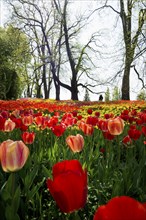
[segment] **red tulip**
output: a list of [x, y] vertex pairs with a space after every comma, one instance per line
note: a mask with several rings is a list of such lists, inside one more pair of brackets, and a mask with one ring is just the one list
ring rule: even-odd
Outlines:
[[111, 133], [109, 134], [115, 135], [119, 135], [123, 132], [124, 128], [124, 121], [119, 117], [115, 117], [117, 118], [110, 119], [108, 120], [108, 124], [107, 124], [109, 132]]
[[129, 135], [128, 135], [124, 137], [122, 141], [123, 143], [123, 144], [127, 145], [127, 146], [132, 144], [132, 141]]
[[42, 115], [40, 116], [41, 115], [35, 117], [35, 122], [37, 125], [38, 126], [42, 126], [44, 122], [44, 117]]
[[93, 220], [146, 220], [146, 210], [145, 205], [130, 197], [126, 196], [119, 196], [121, 197], [116, 197], [112, 199], [108, 202], [108, 204], [100, 206], [96, 211], [94, 216]]
[[4, 130], [4, 126], [6, 119], [4, 118], [0, 115], [0, 130], [4, 131], [2, 130]]
[[80, 120], [83, 118], [82, 115], [77, 115], [77, 119]]
[[100, 116], [100, 112], [95, 112], [95, 116], [98, 117]]
[[104, 118], [107, 119], [111, 118], [110, 115], [111, 114], [106, 113], [105, 115], [104, 113]]
[[73, 152], [78, 152], [82, 151], [84, 144], [84, 139], [82, 135], [78, 134], [75, 136], [71, 135], [66, 138], [66, 142], [70, 148]]
[[52, 128], [52, 132], [58, 137], [62, 136], [66, 129], [66, 126], [63, 124], [57, 124], [59, 125], [54, 125]]
[[99, 119], [97, 124], [99, 129], [103, 131], [104, 132], [108, 132], [107, 120]]
[[49, 117], [48, 117], [39, 116], [35, 117], [35, 122], [39, 128], [41, 128], [43, 131], [48, 125]]
[[142, 132], [146, 137], [146, 126], [142, 126]]
[[35, 137], [35, 133], [33, 132], [23, 132], [22, 137], [22, 138], [25, 144], [32, 144], [34, 141]]
[[143, 124], [145, 124], [146, 122], [146, 113], [145, 112], [140, 114], [140, 118], [142, 119]]
[[56, 125], [57, 125], [57, 124], [59, 120], [57, 116], [53, 116], [47, 121], [47, 125], [50, 129], [51, 128]]
[[21, 127], [20, 128], [21, 131], [27, 131], [28, 130], [28, 126], [27, 126], [22, 123]]
[[4, 130], [5, 132], [9, 132], [13, 130], [14, 130], [15, 126], [15, 122], [13, 122], [13, 121], [9, 119], [5, 121], [4, 126]]
[[5, 172], [13, 172], [18, 170], [21, 169], [24, 165], [27, 159], [29, 154], [29, 150], [27, 146], [21, 141], [18, 141], [9, 140], [2, 142], [0, 146], [0, 160], [2, 168]]
[[0, 113], [3, 118], [8, 119], [9, 117], [9, 112], [7, 111], [3, 111]]
[[116, 137], [107, 131], [102, 133], [104, 134], [103, 135], [105, 139], [110, 140], [112, 140]]
[[51, 194], [62, 212], [69, 213], [80, 209], [84, 207], [86, 203], [87, 197], [87, 174], [86, 170], [83, 170], [81, 165], [79, 161], [77, 160], [64, 160], [66, 161], [59, 162], [53, 166], [53, 180], [49, 179], [47, 181], [47, 186]]
[[92, 112], [93, 112], [91, 108], [90, 107], [87, 111], [88, 114], [92, 114]]
[[103, 155], [105, 152], [105, 148], [100, 148], [99, 150]]
[[92, 126], [96, 126], [98, 122], [98, 118], [94, 116], [95, 117], [91, 116], [88, 116], [86, 120], [86, 123], [92, 125]]
[[61, 123], [63, 123], [68, 127], [73, 125], [77, 123], [77, 119], [73, 117], [74, 116], [70, 113], [65, 113], [67, 114], [64, 114], [62, 118]]
[[13, 118], [12, 121], [15, 122], [15, 128], [21, 128], [22, 125], [23, 127], [22, 119], [20, 118]]
[[134, 129], [130, 128], [128, 132], [128, 136], [129, 135], [131, 139], [136, 140], [138, 140], [139, 139], [141, 135], [141, 131], [137, 129]]
[[72, 111], [73, 117], [77, 117], [78, 112], [77, 111], [73, 111], [73, 113]]

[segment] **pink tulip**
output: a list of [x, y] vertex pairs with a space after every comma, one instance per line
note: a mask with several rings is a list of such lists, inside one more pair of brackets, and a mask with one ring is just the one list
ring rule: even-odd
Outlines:
[[18, 170], [22, 168], [25, 164], [29, 154], [29, 149], [22, 141], [18, 141], [9, 140], [2, 142], [0, 146], [0, 160], [3, 171], [8, 172], [13, 172]]
[[4, 130], [5, 132], [9, 132], [13, 130], [14, 130], [15, 126], [15, 122], [13, 122], [13, 121], [9, 119], [5, 121], [4, 126]]

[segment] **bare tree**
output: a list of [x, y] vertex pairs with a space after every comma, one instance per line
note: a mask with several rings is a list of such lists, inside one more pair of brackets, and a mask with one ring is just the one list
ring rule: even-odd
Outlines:
[[[64, 43], [66, 50], [67, 59], [70, 67], [71, 74], [70, 81], [70, 85], [67, 84], [62, 82], [56, 78], [56, 81], [63, 87], [67, 89], [71, 92], [71, 99], [76, 100], [78, 100], [79, 87], [80, 87], [84, 88], [93, 93], [99, 94], [98, 92], [94, 92], [93, 89], [102, 83], [99, 80], [95, 81], [95, 74], [94, 76], [90, 73], [91, 69], [91, 66], [95, 67], [94, 62], [93, 64], [92, 60], [88, 54], [89, 50], [95, 53], [98, 53], [98, 51], [93, 49], [93, 45], [96, 41], [97, 33], [95, 35], [93, 34], [86, 44], [76, 47], [77, 43], [78, 42], [74, 40], [78, 35], [79, 34], [81, 29], [83, 29], [86, 24], [87, 21], [88, 23], [89, 16], [82, 16], [78, 19], [72, 22], [69, 22], [68, 9], [69, 0], [64, 0], [64, 2], [62, 8], [59, 0], [53, 0], [57, 11], [60, 14], [62, 27], [63, 29], [62, 34], [63, 32]], [[85, 79], [89, 79], [93, 82], [88, 84], [85, 83]]]
[[[41, 68], [42, 72], [41, 81], [44, 87], [45, 98], [48, 98], [47, 94], [49, 93], [50, 83], [52, 79], [55, 86], [56, 96], [56, 100], [60, 99], [60, 87], [63, 87], [71, 92], [71, 99], [78, 100], [79, 87], [86, 88], [91, 92], [96, 93], [92, 89], [101, 84], [94, 75], [94, 76], [90, 73], [91, 67], [96, 68], [92, 60], [89, 55], [89, 51], [97, 54], [97, 50], [93, 49], [98, 34], [91, 35], [91, 37], [85, 45], [79, 45], [78, 40], [76, 39], [81, 29], [85, 26], [88, 19], [88, 16], [80, 18], [69, 23], [68, 8], [69, 0], [64, 0], [61, 5], [59, 0], [54, 0], [50, 1], [49, 7], [44, 7], [46, 6], [43, 1], [33, 0], [18, 0], [13, 2], [9, 0], [9, 4], [13, 7], [13, 13], [17, 19], [21, 22], [21, 26], [30, 33], [30, 38], [32, 42], [34, 39], [34, 53], [37, 51], [41, 61], [40, 65], [35, 70]], [[65, 73], [64, 66], [70, 66], [70, 75]], [[91, 83], [85, 84], [85, 79], [89, 79]], [[59, 77], [62, 73], [65, 77]], [[48, 72], [52, 74], [47, 77]], [[49, 67], [47, 70], [47, 66]]]
[[[102, 9], [109, 8], [117, 14], [121, 19], [123, 36], [125, 48], [124, 61], [124, 68], [117, 73], [113, 78], [117, 77], [122, 72], [123, 72], [122, 83], [122, 99], [129, 100], [130, 98], [130, 76], [131, 68], [135, 67], [134, 68], [135, 72], [137, 75], [139, 80], [141, 80], [144, 88], [144, 83], [143, 79], [137, 70], [136, 67], [135, 61], [146, 52], [146, 48], [145, 44], [146, 40], [145, 35], [143, 31], [144, 24], [146, 20], [146, 10], [145, 5], [143, 0], [138, 1], [132, 0], [119, 0], [119, 10], [111, 5], [108, 0], [105, 0], [105, 4], [96, 10]], [[138, 12], [138, 17], [137, 28], [135, 27], [135, 23], [133, 22], [133, 18], [135, 15], [134, 11], [135, 12], [139, 11]]]

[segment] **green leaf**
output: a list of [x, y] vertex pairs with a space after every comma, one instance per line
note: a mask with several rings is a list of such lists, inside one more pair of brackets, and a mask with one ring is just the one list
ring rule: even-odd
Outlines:
[[30, 199], [32, 199], [34, 196], [38, 191], [43, 184], [44, 183], [44, 179], [43, 181], [39, 183], [35, 186], [31, 189], [33, 190], [30, 190], [28, 194], [27, 194]]
[[49, 171], [43, 164], [42, 166], [42, 171], [46, 178], [49, 177], [50, 173], [50, 169]]
[[34, 180], [38, 173], [38, 166], [35, 167], [31, 170], [32, 171], [28, 173], [30, 174], [26, 176], [25, 179], [25, 188], [26, 190], [30, 189], [34, 181]]
[[14, 213], [17, 213], [19, 207], [20, 201], [20, 193], [21, 195], [20, 187], [18, 187], [15, 192], [12, 202], [12, 206]]

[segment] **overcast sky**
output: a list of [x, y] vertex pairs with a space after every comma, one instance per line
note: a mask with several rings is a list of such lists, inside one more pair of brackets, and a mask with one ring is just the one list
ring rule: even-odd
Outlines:
[[[110, 74], [119, 70], [117, 60], [116, 60], [119, 55], [119, 49], [117, 44], [116, 44], [119, 39], [120, 42], [122, 38], [122, 34], [120, 38], [119, 29], [113, 25], [116, 25], [116, 13], [112, 12], [111, 10], [107, 10], [97, 16], [97, 13], [94, 13], [94, 14], [91, 18], [90, 24], [86, 26], [86, 29], [81, 33], [80, 40], [82, 43], [86, 43], [89, 39], [92, 33], [96, 32], [97, 31], [101, 33], [106, 33], [103, 38], [102, 36], [102, 44], [104, 44], [105, 50], [107, 54], [109, 53], [112, 59], [107, 60], [103, 59], [97, 61], [98, 66], [101, 66], [101, 71], [97, 74], [101, 74], [101, 77], [110, 75]], [[84, 13], [88, 13], [92, 11], [97, 8], [97, 2], [99, 3], [100, 1], [99, 2], [94, 0], [72, 0], [70, 6], [70, 8], [72, 16], [77, 15]], [[137, 79], [136, 75], [133, 72], [133, 77], [131, 77], [131, 91], [130, 96], [131, 100], [132, 100], [136, 99], [138, 91], [140, 90], [140, 84]], [[0, 0], [0, 24], [2, 27], [4, 23], [8, 16], [8, 11], [6, 6], [3, 1], [4, 0]], [[70, 99], [70, 94], [67, 90], [63, 89], [62, 88], [61, 95], [61, 99]], [[85, 92], [85, 91], [81, 89], [79, 95], [79, 100], [83, 100]], [[90, 93], [90, 99], [94, 101], [94, 100], [98, 100], [99, 95], [94, 95]], [[98, 87], [96, 92], [105, 91], [107, 87]], [[112, 4], [116, 7], [117, 7], [117, 0], [111, 0]], [[53, 90], [51, 93], [51, 98], [55, 98], [55, 94]], [[114, 85], [118, 85], [120, 90], [121, 82], [121, 81], [119, 78], [119, 84]], [[120, 24], [120, 20], [118, 20], [118, 24]], [[110, 88], [111, 94], [112, 92], [112, 88]]]

